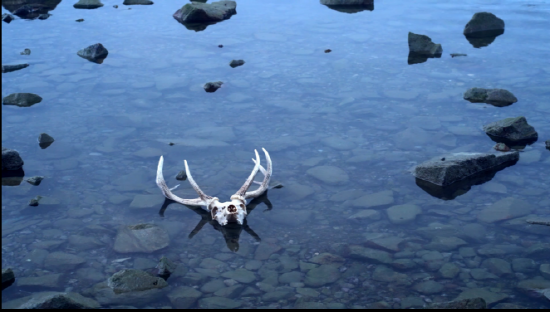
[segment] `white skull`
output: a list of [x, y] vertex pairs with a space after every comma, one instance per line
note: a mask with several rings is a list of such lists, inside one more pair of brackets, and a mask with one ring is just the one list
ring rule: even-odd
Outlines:
[[242, 225], [244, 220], [247, 215], [246, 208], [246, 203], [243, 197], [236, 195], [231, 196], [231, 201], [221, 203], [215, 198], [209, 206], [208, 208], [212, 214], [212, 218], [218, 222], [222, 226], [228, 223], [237, 223]]

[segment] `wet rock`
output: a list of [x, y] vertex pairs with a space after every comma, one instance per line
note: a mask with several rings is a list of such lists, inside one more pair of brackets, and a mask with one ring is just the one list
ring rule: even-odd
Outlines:
[[427, 249], [435, 250], [440, 251], [451, 251], [456, 249], [459, 247], [467, 244], [465, 241], [457, 237], [451, 236], [444, 237], [438, 236], [439, 237], [434, 237], [430, 243], [424, 246]]
[[22, 69], [23, 69], [29, 66], [29, 64], [18, 64], [16, 65], [2, 65], [2, 73], [6, 73], [16, 71]]
[[297, 288], [296, 291], [297, 293], [303, 296], [315, 298], [319, 297], [320, 293], [317, 291], [311, 288], [307, 288], [299, 287], [301, 288]]
[[507, 152], [511, 150], [506, 144], [502, 143], [497, 143], [493, 148], [498, 151], [505, 152]]
[[96, 9], [103, 6], [103, 4], [98, 0], [80, 0], [75, 4], [73, 6], [74, 8], [81, 9]]
[[45, 178], [42, 176], [36, 176], [26, 179], [26, 181], [30, 184], [36, 186], [40, 185], [41, 181]]
[[203, 87], [205, 91], [210, 93], [214, 92], [222, 86], [223, 82], [219, 81], [215, 82], [210, 82], [206, 83]]
[[512, 268], [514, 272], [523, 273], [532, 273], [536, 271], [537, 265], [534, 260], [527, 258], [517, 258], [512, 260]]
[[307, 272], [304, 282], [306, 286], [313, 287], [319, 287], [336, 282], [340, 278], [341, 274], [338, 268], [340, 265], [323, 265], [312, 269]]
[[402, 299], [400, 303], [400, 307], [401, 309], [420, 308], [424, 307], [425, 303], [423, 299], [419, 297], [409, 297]]
[[452, 58], [456, 57], [460, 57], [467, 56], [467, 54], [459, 53], [452, 53], [450, 54]]
[[187, 309], [193, 306], [198, 299], [202, 296], [202, 293], [191, 287], [182, 286], [175, 289], [167, 295], [174, 308], [179, 309]]
[[170, 241], [168, 233], [163, 229], [153, 224], [136, 224], [138, 225], [124, 226], [118, 230], [113, 249], [117, 252], [122, 253], [142, 252], [149, 253], [162, 249], [168, 246]]
[[479, 12], [474, 14], [472, 18], [466, 25], [464, 29], [463, 34], [467, 37], [475, 38], [490, 37], [495, 37], [503, 33], [505, 25], [504, 21], [493, 14], [488, 12]]
[[453, 263], [445, 263], [439, 270], [440, 275], [444, 278], [453, 279], [461, 270], [459, 266]]
[[365, 246], [374, 248], [379, 249], [390, 252], [397, 252], [401, 250], [399, 246], [403, 241], [403, 239], [398, 237], [393, 236], [391, 237], [387, 237], [381, 236], [377, 234], [369, 235], [371, 234], [365, 234]]
[[516, 286], [517, 289], [524, 293], [532, 294], [533, 290], [549, 289], [550, 287], [550, 281], [542, 279], [527, 279], [529, 280], [524, 280], [519, 282]]
[[353, 220], [360, 220], [358, 221], [365, 220], [379, 220], [381, 219], [381, 215], [379, 211], [374, 210], [370, 209], [365, 209], [348, 217], [348, 219]]
[[219, 290], [214, 293], [215, 296], [223, 297], [227, 298], [232, 299], [239, 297], [243, 292], [245, 290], [246, 286], [241, 284], [237, 284], [232, 286], [226, 287]]
[[372, 275], [372, 279], [376, 281], [391, 283], [398, 285], [408, 285], [412, 284], [409, 278], [406, 274], [398, 273], [383, 265], [378, 265], [375, 269]]
[[176, 180], [183, 181], [185, 181], [187, 179], [187, 175], [185, 171], [186, 170], [183, 170], [179, 172], [176, 177]]
[[27, 48], [25, 49], [23, 49], [25, 50], [19, 53], [22, 55], [29, 55], [31, 54], [31, 50]]
[[417, 215], [422, 213], [422, 209], [419, 206], [411, 204], [407, 204], [403, 205], [399, 205], [390, 207], [386, 210], [389, 220], [394, 224], [402, 224], [409, 223], [415, 220]]
[[478, 215], [477, 218], [478, 220], [483, 222], [492, 223], [502, 221], [519, 217], [529, 214], [533, 209], [531, 205], [527, 202], [523, 200], [512, 197], [508, 197], [500, 200], [496, 202], [492, 205], [483, 209]]
[[83, 19], [78, 19], [74, 21], [78, 22], [82, 22], [85, 20]]
[[9, 24], [13, 19], [14, 21], [14, 16], [10, 14], [6, 13], [2, 14], [2, 21], [3, 21]]
[[217, 2], [213, 2], [209, 4], [206, 3], [192, 2], [185, 5], [174, 13], [173, 16], [177, 21], [184, 24], [195, 23], [208, 23], [217, 22], [228, 19], [233, 15], [236, 14], [236, 1], [219, 1]]
[[21, 107], [29, 107], [36, 104], [41, 102], [42, 98], [39, 96], [35, 94], [31, 93], [13, 93], [3, 98], [3, 105], [13, 105]]
[[61, 287], [60, 280], [61, 274], [49, 274], [35, 277], [22, 277], [18, 278], [17, 283], [17, 287], [32, 287], [53, 288], [57, 288]]
[[201, 292], [206, 293], [213, 293], [223, 288], [227, 288], [226, 287], [223, 281], [218, 279], [214, 280], [212, 280], [204, 284], [200, 289]]
[[123, 4], [126, 5], [150, 5], [154, 4], [154, 2], [149, 0], [124, 0]]
[[241, 306], [243, 304], [239, 301], [222, 297], [207, 297], [209, 298], [204, 298], [199, 300], [199, 307], [203, 309], [235, 309]]
[[254, 273], [245, 269], [237, 269], [233, 271], [229, 271], [222, 274], [222, 277], [227, 278], [229, 278], [237, 281], [241, 283], [248, 284], [253, 282], [257, 279]]
[[287, 290], [276, 290], [274, 291], [269, 292], [265, 293], [262, 297], [262, 300], [266, 302], [276, 302], [280, 300], [285, 300], [290, 298], [294, 295], [291, 291]]
[[396, 259], [398, 260], [394, 260], [391, 264], [392, 267], [399, 270], [409, 270], [414, 268], [417, 267], [417, 263], [410, 259]]
[[54, 142], [54, 138], [49, 135], [46, 133], [41, 133], [38, 138], [39, 146], [43, 149], [47, 148], [48, 147]]
[[233, 68], [244, 65], [245, 64], [244, 60], [232, 60], [229, 65]]
[[3, 289], [11, 285], [15, 280], [15, 276], [13, 270], [10, 268], [6, 268], [8, 269], [2, 269], [2, 289]]
[[52, 17], [52, 14], [46, 13], [42, 14], [41, 13], [38, 17], [39, 20], [45, 20], [49, 18], [51, 15]]
[[349, 246], [350, 250], [349, 257], [351, 258], [369, 262], [376, 263], [388, 264], [393, 261], [392, 257], [390, 253], [384, 251], [367, 248], [355, 245]]
[[510, 263], [509, 263], [505, 260], [497, 258], [491, 258], [484, 260], [481, 265], [481, 268], [486, 268], [492, 273], [500, 277], [509, 277], [513, 274]]
[[333, 166], [318, 166], [310, 169], [306, 171], [307, 174], [327, 184], [332, 185], [344, 185], [348, 183], [349, 179], [348, 174], [343, 170], [337, 167]]
[[284, 273], [279, 276], [279, 283], [284, 285], [286, 284], [299, 283], [302, 279], [302, 273], [297, 271], [294, 271], [290, 272]]
[[550, 140], [549, 140], [545, 141], [546, 150], [547, 149], [549, 149], [550, 151]]
[[147, 290], [118, 293], [115, 293], [111, 287], [109, 287], [106, 281], [95, 285], [90, 289], [86, 290], [83, 294], [93, 296], [102, 305], [112, 306], [115, 305], [130, 305], [136, 307], [141, 307], [159, 300], [166, 297], [167, 288], [160, 289], [156, 288]]
[[81, 50], [77, 52], [77, 55], [90, 61], [96, 63], [101, 64], [108, 55], [108, 51], [101, 43], [97, 43]]
[[386, 190], [388, 191], [383, 191], [371, 194], [365, 195], [353, 201], [352, 204], [355, 207], [361, 207], [368, 208], [387, 205], [394, 203], [394, 195], [392, 190]]
[[482, 298], [486, 303], [489, 306], [507, 299], [508, 295], [501, 293], [496, 293], [484, 288], [474, 288], [468, 289], [463, 291], [454, 301], [457, 301], [467, 299], [471, 299]]
[[433, 43], [430, 37], [423, 35], [415, 34], [409, 31], [408, 38], [409, 51], [408, 62], [410, 64], [415, 64], [425, 62], [429, 58], [440, 58], [443, 50], [442, 49], [441, 44], [437, 44]]
[[114, 290], [112, 291], [116, 294], [141, 291], [153, 289], [160, 289], [168, 286], [167, 282], [163, 279], [159, 277], [155, 277], [148, 273], [143, 271], [132, 269], [124, 269], [114, 274], [107, 280], [107, 285]]
[[491, 123], [483, 126], [483, 129], [491, 139], [499, 143], [505, 143], [508, 145], [519, 145], [530, 144], [534, 142], [538, 139], [538, 134], [533, 127], [528, 124], [526, 118], [522, 116], [518, 117], [508, 118]]
[[2, 147], [2, 170], [8, 170], [12, 171], [21, 170], [23, 165], [24, 165], [24, 162], [18, 152], [15, 150], [10, 149]]
[[47, 255], [44, 261], [44, 268], [54, 271], [60, 272], [69, 271], [73, 270], [80, 265], [86, 262], [86, 259], [76, 255], [60, 252], [54, 252]]
[[427, 305], [424, 309], [486, 309], [487, 305], [486, 301], [482, 298], [473, 298], [469, 299], [458, 299], [454, 301], [449, 302], [437, 303], [431, 303]]
[[463, 98], [473, 103], [485, 103], [493, 105], [499, 107], [503, 107], [508, 106], [518, 101], [516, 97], [512, 93], [507, 90], [503, 89], [494, 89], [474, 88], [470, 88], [464, 93]]
[[104, 244], [94, 237], [88, 236], [76, 235], [72, 235], [68, 237], [69, 245], [76, 250], [81, 251], [89, 250], [94, 249], [94, 250], [103, 247]]
[[413, 175], [418, 179], [440, 186], [447, 186], [476, 174], [503, 164], [516, 162], [519, 158], [519, 152], [510, 152], [506, 153], [498, 153], [494, 154], [480, 153], [456, 153], [448, 155], [436, 157], [419, 165], [414, 168]]
[[439, 293], [444, 290], [444, 286], [441, 284], [431, 280], [423, 282], [421, 282], [414, 285], [413, 289], [418, 292], [424, 294], [434, 294]]
[[329, 8], [341, 12], [350, 14], [360, 12], [365, 10], [374, 11], [374, 0], [320, 0], [320, 3], [327, 6]]
[[19, 306], [18, 309], [97, 309], [101, 307], [98, 302], [90, 298], [85, 297], [77, 293], [69, 292], [64, 293], [56, 292], [40, 292], [32, 295], [29, 300]]

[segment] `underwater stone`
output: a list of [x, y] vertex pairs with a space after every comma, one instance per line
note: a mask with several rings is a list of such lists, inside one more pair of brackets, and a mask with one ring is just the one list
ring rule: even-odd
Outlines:
[[163, 288], [168, 286], [168, 283], [163, 279], [159, 277], [155, 277], [148, 273], [143, 271], [132, 269], [124, 269], [120, 271], [113, 274], [108, 280], [107, 285], [117, 294], [129, 292], [144, 291], [144, 290], [157, 289]]

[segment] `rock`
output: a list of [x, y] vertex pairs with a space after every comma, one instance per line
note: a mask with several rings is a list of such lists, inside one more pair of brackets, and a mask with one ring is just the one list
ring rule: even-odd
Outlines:
[[161, 196], [157, 195], [144, 195], [138, 194], [140, 195], [135, 195], [135, 196], [131, 203], [129, 207], [132, 209], [139, 209], [154, 208], [161, 207], [165, 201], [165, 200], [166, 199]]
[[124, 226], [120, 228], [117, 234], [113, 248], [116, 252], [123, 253], [141, 252], [150, 253], [164, 248], [168, 246], [170, 241], [168, 233], [163, 229], [153, 224], [136, 224], [138, 225]]
[[78, 22], [82, 22], [85, 20], [83, 19], [78, 19], [74, 21]]
[[70, 235], [68, 241], [69, 241], [69, 245], [76, 250], [81, 251], [96, 249], [103, 247], [103, 243], [99, 241], [99, 240], [92, 236], [72, 235]]
[[277, 290], [265, 293], [262, 297], [262, 301], [269, 302], [276, 302], [280, 300], [284, 300], [288, 299], [293, 296], [292, 292], [288, 290]]
[[248, 284], [253, 282], [257, 279], [254, 273], [245, 269], [237, 269], [233, 271], [229, 271], [222, 274], [222, 277], [234, 280], [244, 284]]
[[215, 82], [210, 82], [206, 83], [203, 87], [206, 92], [210, 93], [214, 92], [222, 86], [223, 82], [219, 81]]
[[435, 237], [434, 237], [430, 243], [424, 246], [427, 249], [432, 250], [436, 250], [441, 252], [446, 251], [451, 251], [456, 249], [459, 247], [467, 244], [465, 241], [457, 237], [451, 236], [449, 237], [437, 236]]
[[339, 265], [323, 265], [312, 269], [307, 272], [304, 282], [306, 286], [313, 287], [319, 287], [336, 282], [340, 277]]
[[539, 270], [542, 276], [546, 279], [550, 280], [550, 264], [546, 263], [547, 264], [541, 264]]
[[411, 284], [408, 275], [396, 272], [387, 267], [383, 265], [377, 265], [372, 275], [372, 279], [376, 281], [391, 283], [398, 285], [405, 285], [407, 286]]
[[108, 55], [108, 51], [101, 43], [97, 43], [81, 50], [77, 52], [77, 55], [90, 61], [96, 63], [101, 64]]
[[410, 65], [425, 62], [429, 58], [440, 58], [443, 50], [442, 49], [441, 44], [434, 44], [428, 36], [416, 34], [409, 32], [408, 37], [409, 52], [408, 61]]
[[443, 285], [432, 280], [428, 280], [430, 281], [426, 281], [418, 283], [413, 287], [414, 290], [423, 294], [434, 294], [439, 293], [444, 289]]
[[31, 54], [31, 50], [27, 48], [19, 54], [24, 55], [29, 55]]
[[536, 271], [537, 265], [534, 260], [527, 258], [517, 258], [512, 260], [512, 268], [514, 272], [523, 273], [532, 273]]
[[390, 207], [386, 210], [389, 220], [394, 224], [402, 224], [409, 223], [415, 220], [417, 215], [422, 213], [422, 209], [416, 205], [408, 204], [403, 205], [398, 205]]
[[525, 250], [526, 256], [530, 257], [531, 258], [543, 260], [544, 259], [550, 259], [550, 243], [535, 243], [535, 244], [531, 246]]
[[77, 293], [69, 292], [64, 293], [58, 292], [41, 292], [33, 295], [29, 300], [18, 307], [20, 309], [99, 309], [101, 306], [97, 301], [83, 296]]
[[2, 21], [3, 21], [9, 24], [13, 19], [14, 21], [14, 16], [10, 14], [6, 13], [2, 14]]
[[233, 68], [244, 65], [246, 63], [242, 60], [232, 60], [229, 65]]
[[500, 277], [509, 277], [513, 274], [510, 263], [502, 259], [496, 258], [491, 258], [484, 260], [481, 265], [481, 268], [486, 268], [492, 273]]
[[390, 264], [393, 260], [391, 254], [387, 252], [364, 247], [356, 245], [353, 245], [349, 247], [350, 250], [349, 257], [363, 261], [374, 263]]
[[199, 303], [199, 307], [203, 309], [235, 309], [241, 306], [243, 304], [239, 301], [235, 301], [235, 300], [222, 297], [210, 297], [206, 298], [200, 299]]
[[43, 149], [47, 148], [48, 147], [54, 142], [54, 138], [49, 135], [46, 133], [41, 133], [38, 138], [39, 146]]
[[180, 9], [175, 12], [173, 16], [177, 21], [184, 24], [195, 23], [210, 23], [217, 22], [228, 19], [233, 15], [236, 14], [236, 1], [219, 1], [217, 2], [213, 2], [209, 4], [205, 3], [193, 2], [186, 4]]
[[36, 197], [31, 199], [30, 201], [29, 199], [29, 204], [27, 205], [34, 207], [38, 206], [39, 204], [39, 202], [42, 197], [40, 196], [36, 196]]
[[2, 65], [2, 73], [6, 73], [16, 71], [22, 69], [23, 69], [29, 66], [29, 64], [18, 64], [16, 65]]
[[174, 308], [179, 309], [187, 309], [193, 306], [198, 299], [202, 296], [202, 293], [191, 287], [184, 286], [180, 286], [168, 294], [168, 297]]
[[24, 164], [24, 162], [17, 151], [15, 150], [10, 149], [2, 147], [2, 170], [8, 170], [12, 171], [21, 170]]
[[154, 4], [154, 2], [149, 0], [124, 0], [123, 4], [126, 5], [150, 5]]
[[327, 184], [332, 185], [344, 185], [348, 183], [349, 179], [348, 174], [343, 170], [337, 167], [333, 166], [318, 166], [310, 169], [306, 171], [307, 174]]
[[512, 93], [507, 90], [503, 89], [494, 89], [474, 88], [470, 88], [464, 93], [463, 98], [473, 103], [485, 103], [493, 105], [499, 107], [503, 107], [508, 106], [518, 101], [516, 97]]
[[394, 198], [393, 191], [387, 190], [388, 191], [383, 191], [371, 194], [365, 195], [353, 201], [352, 204], [355, 207], [361, 207], [368, 208], [382, 206], [391, 204], [394, 202]]
[[21, 107], [29, 107], [36, 104], [41, 102], [42, 98], [39, 96], [35, 94], [31, 93], [13, 93], [3, 98], [3, 105], [13, 105]]
[[439, 270], [440, 275], [444, 278], [453, 279], [459, 272], [460, 274], [461, 269], [459, 266], [453, 263], [445, 263]]
[[284, 285], [287, 284], [300, 283], [302, 279], [303, 275], [301, 272], [297, 271], [291, 271], [293, 272], [289, 272], [281, 274], [278, 279], [279, 283]]
[[320, 0], [320, 3], [327, 6], [329, 8], [341, 12], [350, 14], [360, 12], [365, 10], [374, 11], [374, 0]]
[[170, 276], [173, 272], [175, 272], [177, 265], [172, 262], [171, 260], [164, 256], [162, 256], [155, 268], [158, 270], [158, 276], [165, 277], [166, 277]]
[[255, 252], [255, 260], [267, 260], [271, 255], [272, 254], [278, 252], [282, 247], [278, 245], [270, 243], [263, 241], [265, 242], [261, 242]]
[[474, 298], [468, 299], [461, 299], [449, 302], [435, 303], [431, 303], [424, 307], [424, 309], [486, 309], [487, 305], [486, 301], [482, 298]]
[[467, 56], [467, 54], [459, 53], [452, 53], [450, 54], [452, 58], [456, 57], [460, 57]]
[[546, 150], [547, 149], [549, 149], [550, 151], [550, 140], [549, 140], [545, 141]]
[[381, 219], [381, 215], [379, 211], [374, 210], [370, 209], [365, 209], [348, 217], [348, 219], [353, 220], [379, 220]]
[[52, 14], [46, 13], [42, 14], [41, 13], [38, 17], [39, 20], [45, 20], [49, 18]]
[[505, 152], [507, 152], [511, 150], [506, 144], [502, 143], [497, 143], [493, 148], [498, 151]]
[[44, 261], [44, 268], [54, 271], [58, 272], [62, 272], [69, 271], [73, 270], [80, 265], [86, 262], [86, 259], [76, 255], [60, 252], [54, 252], [47, 255]]
[[167, 282], [163, 278], [155, 277], [148, 273], [143, 271], [132, 269], [124, 269], [114, 274], [107, 280], [107, 285], [114, 290], [112, 291], [116, 294], [141, 291], [153, 289], [160, 289], [168, 286]]
[[98, 0], [80, 0], [75, 4], [73, 6], [74, 8], [81, 9], [95, 9], [103, 6], [103, 4]]
[[519, 152], [509, 152], [507, 153], [456, 153], [444, 156], [437, 157], [423, 163], [415, 167], [413, 173], [416, 178], [440, 186], [447, 186], [464, 179], [473, 175], [498, 166], [507, 163], [516, 162], [519, 158]]
[[454, 301], [457, 301], [467, 299], [471, 299], [482, 298], [489, 306], [507, 299], [508, 295], [501, 293], [495, 293], [489, 290], [482, 288], [473, 288], [469, 289], [465, 289]]
[[187, 175], [185, 171], [186, 170], [183, 170], [179, 172], [176, 177], [176, 180], [183, 181], [185, 181], [187, 179]]
[[2, 269], [2, 289], [3, 289], [11, 285], [15, 280], [15, 276], [13, 270], [10, 268], [6, 268], [8, 269]]
[[505, 143], [508, 145], [517, 145], [530, 144], [534, 142], [538, 139], [538, 134], [533, 127], [528, 124], [525, 117], [521, 116], [522, 117], [508, 118], [485, 125], [483, 129], [490, 138], [499, 143]]
[[497, 17], [493, 14], [488, 12], [479, 12], [474, 14], [472, 18], [466, 25], [464, 29], [463, 34], [467, 37], [474, 38], [491, 37], [495, 37], [499, 35], [504, 33], [504, 29], [505, 25], [503, 20]]
[[337, 255], [335, 255], [328, 253], [322, 253], [318, 255], [313, 257], [308, 261], [310, 262], [323, 265], [324, 264], [340, 264], [345, 262], [345, 259]]
[[41, 181], [45, 178], [42, 176], [36, 176], [26, 179], [26, 181], [30, 184], [36, 186], [40, 185]]
[[160, 289], [156, 288], [140, 291], [136, 291], [119, 293], [115, 293], [112, 288], [108, 286], [108, 282], [106, 281], [94, 285], [91, 289], [86, 290], [84, 294], [92, 296], [101, 304], [106, 306], [125, 305], [130, 305], [134, 307], [140, 307], [157, 302], [166, 296], [167, 288]]
[[502, 221], [519, 217], [527, 215], [533, 210], [532, 206], [527, 202], [523, 200], [512, 197], [508, 197], [500, 200], [496, 202], [490, 206], [485, 208], [478, 214], [477, 219], [482, 222], [491, 223]]
[[60, 282], [60, 278], [62, 274], [47, 274], [42, 276], [32, 277], [22, 277], [18, 278], [17, 283], [17, 287], [36, 287], [53, 288], [57, 288], [61, 287]]
[[487, 271], [486, 269], [475, 268], [470, 270], [470, 275], [476, 280], [497, 280], [498, 278], [498, 276]]

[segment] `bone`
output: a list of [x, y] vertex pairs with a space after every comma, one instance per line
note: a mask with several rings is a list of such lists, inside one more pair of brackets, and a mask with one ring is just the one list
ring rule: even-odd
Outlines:
[[255, 149], [256, 160], [254, 168], [252, 172], [241, 188], [234, 194], [244, 198], [248, 189], [252, 183], [259, 169], [259, 163], [260, 161], [258, 152]]
[[202, 191], [194, 180], [191, 174], [186, 160], [184, 160], [186, 173], [189, 181], [193, 188], [198, 194], [200, 198], [204, 201], [212, 200], [212, 197], [207, 195]]
[[268, 152], [263, 147], [262, 149], [266, 157], [267, 165], [267, 170], [263, 169], [263, 168], [259, 163], [259, 157], [255, 160], [253, 159], [256, 165], [260, 167], [260, 169], [264, 175], [264, 179], [259, 188], [253, 191], [245, 193], [245, 199], [251, 198], [255, 198], [263, 194], [267, 189], [269, 185], [270, 179], [272, 175], [272, 162]]
[[170, 191], [176, 188], [175, 187], [171, 189], [168, 187], [164, 179], [162, 171], [163, 169], [163, 164], [164, 160], [162, 155], [159, 160], [157, 171], [156, 183], [165, 197], [181, 204], [195, 206], [208, 206], [211, 202], [207, 202], [200, 198], [192, 199], [183, 199], [175, 195]]

